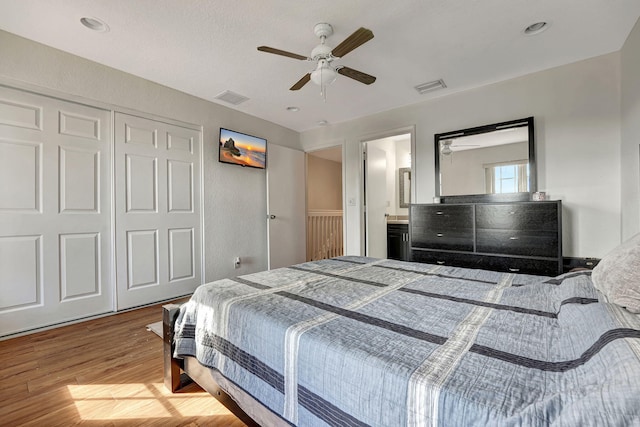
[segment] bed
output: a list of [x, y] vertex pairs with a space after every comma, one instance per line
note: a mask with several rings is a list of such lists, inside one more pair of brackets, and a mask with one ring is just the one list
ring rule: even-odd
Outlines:
[[186, 372], [212, 393], [227, 392], [258, 425], [342, 426], [591, 425], [640, 425], [640, 316], [616, 303], [594, 285], [591, 270], [574, 271], [554, 278], [350, 256], [344, 256], [203, 284], [177, 312], [167, 365], [170, 388], [176, 386], [178, 368]]

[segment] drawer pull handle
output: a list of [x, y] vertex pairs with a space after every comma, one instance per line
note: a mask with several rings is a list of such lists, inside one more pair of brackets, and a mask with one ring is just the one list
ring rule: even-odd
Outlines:
[[517, 240], [520, 238], [516, 236], [512, 236], [511, 235], [510, 240]]
[[436, 236], [439, 237], [443, 237], [443, 233], [437, 233]]
[[436, 215], [443, 215], [444, 212], [442, 211], [438, 211], [437, 210]]
[[509, 268], [507, 269], [511, 272], [518, 272], [521, 270], [518, 268]]
[[439, 265], [444, 265], [445, 263], [445, 261], [437, 261], [435, 262]]

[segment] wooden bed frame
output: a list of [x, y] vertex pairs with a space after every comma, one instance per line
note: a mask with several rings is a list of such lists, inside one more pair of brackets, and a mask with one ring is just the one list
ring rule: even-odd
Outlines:
[[260, 427], [260, 425], [255, 421], [237, 404], [235, 400], [218, 385], [213, 378], [209, 369], [203, 366], [194, 358], [177, 359], [173, 357], [174, 343], [173, 339], [175, 322], [179, 313], [180, 305], [176, 304], [168, 304], [163, 306], [163, 349], [164, 371], [164, 381], [165, 387], [173, 393], [179, 393], [188, 385], [194, 382], [209, 393], [227, 408], [231, 412], [242, 421], [250, 427]]

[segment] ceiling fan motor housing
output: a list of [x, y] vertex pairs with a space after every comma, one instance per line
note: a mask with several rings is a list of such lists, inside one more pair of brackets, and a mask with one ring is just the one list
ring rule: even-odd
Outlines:
[[324, 38], [331, 36], [333, 33], [333, 29], [331, 25], [327, 23], [319, 23], [314, 26], [314, 33], [317, 37], [321, 38], [326, 37]]
[[331, 54], [332, 50], [333, 49], [325, 44], [320, 44], [313, 49], [311, 53], [311, 57], [314, 61], [318, 61], [320, 59], [325, 59], [329, 61], [331, 61], [333, 58]]

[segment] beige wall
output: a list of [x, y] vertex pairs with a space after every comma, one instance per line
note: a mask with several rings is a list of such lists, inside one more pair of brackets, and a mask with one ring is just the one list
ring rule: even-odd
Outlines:
[[[535, 119], [538, 190], [547, 192], [551, 199], [563, 200], [563, 243], [565, 256], [600, 257], [619, 243], [621, 234], [620, 113], [620, 53], [617, 52], [459, 93], [442, 92], [442, 97], [343, 123], [303, 132], [300, 137], [304, 149], [308, 150], [332, 140], [345, 140], [345, 199], [356, 203], [346, 206], [346, 254], [362, 253], [362, 210], [361, 143], [368, 135], [382, 134], [393, 129], [415, 126], [414, 174], [412, 182], [418, 203], [430, 203], [435, 192], [434, 153], [434, 134], [531, 116]], [[640, 123], [636, 114], [635, 122]]]
[[625, 43], [621, 52], [621, 133], [622, 137], [621, 152], [622, 204], [622, 238], [627, 239], [636, 233], [640, 232], [640, 21], [638, 21]]
[[[203, 164], [204, 244], [205, 281], [265, 270], [267, 266], [266, 217], [266, 171], [223, 164], [217, 161], [217, 144], [219, 128], [224, 127], [266, 138], [269, 143], [300, 149], [298, 133], [278, 125], [134, 76], [25, 39], [0, 30], [0, 82], [23, 82], [45, 88], [61, 94], [82, 97], [90, 103], [95, 101], [202, 126], [204, 146]], [[233, 269], [234, 256], [240, 256], [244, 263], [240, 269]]]
[[343, 164], [311, 155], [307, 155], [307, 206], [308, 210], [342, 210], [342, 165]]

